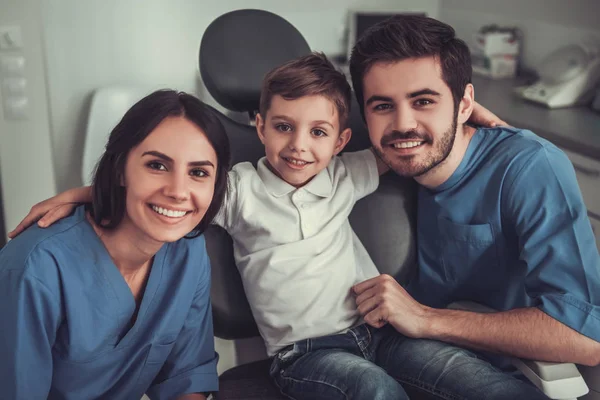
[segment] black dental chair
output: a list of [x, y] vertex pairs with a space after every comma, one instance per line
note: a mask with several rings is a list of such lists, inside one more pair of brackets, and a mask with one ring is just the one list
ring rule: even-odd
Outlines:
[[[268, 71], [286, 61], [309, 53], [310, 49], [300, 32], [284, 19], [269, 12], [258, 10], [238, 10], [219, 17], [207, 28], [201, 42], [199, 61], [201, 76], [208, 91], [219, 104], [228, 110], [247, 113], [252, 119], [258, 109], [262, 79]], [[415, 264], [414, 228], [416, 206], [415, 185], [413, 181], [400, 178], [393, 174], [383, 176], [378, 190], [357, 204], [351, 216], [352, 226], [380, 270], [404, 280]], [[240, 276], [235, 265], [231, 238], [222, 228], [212, 227], [205, 233], [212, 266], [212, 298], [215, 336], [225, 339], [244, 339], [258, 336], [258, 331], [246, 299]], [[220, 375], [220, 389], [216, 399], [273, 400], [285, 399], [271, 381], [268, 374], [270, 361], [264, 353], [264, 360], [234, 367]], [[264, 148], [258, 139], [253, 126], [239, 123], [215, 110], [226, 130], [231, 143], [234, 163], [249, 161], [255, 164], [264, 154]], [[352, 107], [350, 125], [353, 130], [353, 137], [345, 150], [353, 151], [370, 147], [370, 142], [356, 103]]]

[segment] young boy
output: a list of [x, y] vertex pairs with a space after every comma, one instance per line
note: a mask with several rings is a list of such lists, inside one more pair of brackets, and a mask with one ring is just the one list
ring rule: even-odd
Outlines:
[[[379, 274], [375, 265], [352, 230], [348, 218], [355, 202], [377, 189], [380, 174], [389, 168], [370, 150], [338, 155], [352, 136], [347, 124], [350, 109], [351, 89], [344, 75], [336, 70], [324, 55], [316, 53], [289, 62], [271, 71], [264, 80], [256, 123], [258, 135], [265, 147], [266, 157], [259, 159], [256, 170], [250, 163], [239, 163], [229, 174], [230, 189], [223, 208], [214, 222], [226, 229], [233, 239], [235, 258], [253, 314], [269, 355], [274, 357], [270, 373], [284, 394], [297, 399], [404, 399], [408, 397], [398, 382], [378, 365], [378, 346], [396, 331], [386, 328], [378, 329], [362, 324], [351, 288], [355, 285]], [[87, 188], [63, 193], [37, 214], [53, 209], [56, 203], [89, 201], [90, 193]]]

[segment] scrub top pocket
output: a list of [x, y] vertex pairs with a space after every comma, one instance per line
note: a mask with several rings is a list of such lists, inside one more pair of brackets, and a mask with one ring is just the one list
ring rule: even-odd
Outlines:
[[453, 222], [443, 217], [438, 217], [438, 225], [440, 232], [440, 242], [439, 244], [441, 261], [444, 268], [446, 280], [449, 282], [459, 282], [464, 281], [472, 271], [472, 267], [476, 265], [494, 268], [497, 264], [497, 256], [493, 231], [491, 225], [487, 223], [470, 225]]

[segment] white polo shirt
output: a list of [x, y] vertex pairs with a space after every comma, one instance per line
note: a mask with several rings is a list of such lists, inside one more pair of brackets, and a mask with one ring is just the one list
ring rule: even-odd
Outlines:
[[283, 348], [299, 340], [343, 332], [359, 323], [360, 319], [351, 289], [354, 284], [380, 274], [351, 227], [348, 218], [356, 201], [373, 192], [380, 182], [374, 154], [369, 149], [355, 153], [347, 153], [333, 159], [328, 166], [303, 187], [298, 189], [279, 178], [266, 166], [266, 157], [259, 160], [257, 170], [248, 162], [235, 165], [229, 175], [230, 190], [224, 205], [215, 222], [227, 230], [233, 239], [235, 260], [240, 273], [248, 300], [269, 355], [273, 355]]

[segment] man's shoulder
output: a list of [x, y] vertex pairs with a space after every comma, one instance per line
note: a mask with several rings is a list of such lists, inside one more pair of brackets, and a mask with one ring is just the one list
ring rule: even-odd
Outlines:
[[486, 153], [486, 158], [488, 162], [497, 163], [499, 167], [503, 167], [515, 171], [528, 164], [533, 163], [539, 163], [544, 164], [548, 161], [560, 163], [569, 162], [565, 153], [559, 148], [548, 140], [541, 137], [529, 130], [509, 127], [502, 127], [498, 128], [485, 128], [478, 131], [483, 137], [481, 143], [480, 153]]

